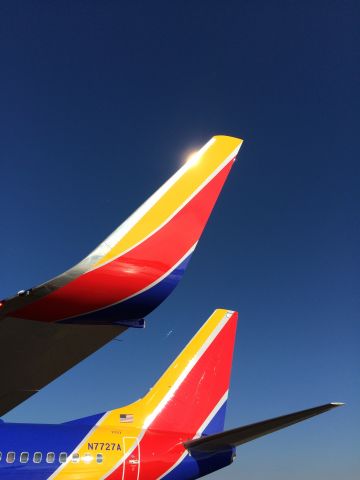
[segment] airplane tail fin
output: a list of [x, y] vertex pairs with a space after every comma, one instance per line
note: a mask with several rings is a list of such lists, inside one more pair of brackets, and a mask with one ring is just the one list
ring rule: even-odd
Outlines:
[[203, 434], [208, 435], [223, 431], [232, 360], [238, 313], [229, 310], [219, 309], [214, 312], [158, 381], [142, 399], [128, 406], [109, 412], [105, 418], [103, 425], [116, 425], [119, 421], [125, 423], [124, 428], [129, 439], [121, 459], [109, 480], [115, 480], [121, 473], [121, 463], [140, 452], [144, 456], [161, 456], [167, 451], [172, 460], [168, 463], [154, 462], [152, 469], [152, 478], [166, 478], [178, 465], [181, 469], [181, 463], [188, 453], [182, 442], [198, 437]]
[[230, 310], [218, 309], [211, 316], [167, 370], [145, 397], [139, 402], [144, 416], [143, 429], [159, 431], [183, 432], [189, 439], [204, 432], [208, 434], [222, 431], [224, 426], [226, 403], [228, 394], [238, 314]]
[[47, 322], [120, 324], [126, 326], [137, 326], [136, 320], [140, 320], [160, 304], [173, 290], [181, 278], [205, 226], [239, 150], [243, 140], [226, 136], [215, 136], [195, 154], [158, 190], [116, 230], [89, 255], [77, 265], [58, 277], [3, 302], [0, 315]]
[[[75, 420], [77, 424], [96, 422], [97, 428], [92, 430], [76, 451], [81, 457], [103, 441], [104, 431], [112, 433], [115, 443], [110, 445], [120, 445], [119, 449], [108, 451], [103, 464], [97, 465], [99, 477], [111, 480], [127, 477], [127, 472], [132, 470], [131, 478], [135, 478], [139, 470], [139, 458], [153, 458], [150, 478], [181, 478], [176, 476], [167, 477], [182, 461], [189, 453], [182, 443], [204, 434], [210, 435], [223, 430], [226, 404], [229, 385], [238, 313], [228, 310], [220, 309], [215, 311], [156, 383], [143, 398], [131, 404], [94, 417]], [[75, 466], [71, 462], [66, 465], [66, 473], [76, 473]], [[121, 437], [124, 441], [119, 444]], [[164, 451], [166, 458], [164, 462]]]

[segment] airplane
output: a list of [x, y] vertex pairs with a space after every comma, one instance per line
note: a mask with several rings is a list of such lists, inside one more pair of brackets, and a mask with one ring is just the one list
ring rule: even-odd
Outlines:
[[0, 424], [0, 479], [5, 480], [116, 480], [193, 480], [231, 464], [236, 457], [236, 447], [267, 434], [271, 433], [342, 405], [341, 403], [331, 403], [225, 431], [224, 425], [238, 315], [235, 311], [219, 309], [214, 312], [154, 386], [143, 398], [129, 405], [99, 414], [59, 424], [47, 425], [4, 423]]
[[141, 328], [145, 326], [144, 317], [159, 305], [174, 289], [182, 277], [236, 157], [242, 143], [242, 139], [226, 136], [215, 136], [198, 151], [158, 190], [90, 254], [79, 263], [62, 274], [36, 287], [19, 291], [17, 295], [0, 301], [0, 417], [14, 408], [60, 375], [130, 327]]

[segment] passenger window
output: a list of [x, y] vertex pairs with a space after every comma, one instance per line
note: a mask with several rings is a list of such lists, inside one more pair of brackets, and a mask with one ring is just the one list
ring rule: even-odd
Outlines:
[[103, 462], [103, 455], [100, 453], [99, 452], [96, 456], [96, 462], [99, 464]]
[[46, 459], [46, 463], [50, 464], [53, 463], [54, 463], [55, 459], [55, 454], [54, 452], [51, 452], [47, 453]]
[[72, 463], [79, 463], [80, 459], [80, 457], [78, 453], [73, 453], [72, 456], [72, 460], [71, 458]]
[[66, 463], [67, 459], [67, 453], [63, 452], [61, 454], [60, 452], [59, 458], [59, 462], [62, 463]]
[[82, 461], [87, 464], [91, 463], [93, 459], [93, 456], [89, 453], [85, 453], [82, 458]]
[[10, 463], [14, 463], [15, 459], [15, 452], [9, 452], [7, 453], [6, 462], [10, 464]]
[[28, 463], [29, 459], [29, 453], [27, 452], [22, 452], [20, 456], [20, 463]]
[[39, 463], [41, 462], [42, 458], [42, 453], [40, 452], [35, 452], [33, 458], [33, 462], [38, 464]]

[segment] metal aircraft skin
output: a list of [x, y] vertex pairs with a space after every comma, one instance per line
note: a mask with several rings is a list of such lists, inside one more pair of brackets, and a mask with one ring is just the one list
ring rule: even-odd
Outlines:
[[[181, 279], [233, 164], [242, 142], [237, 138], [225, 136], [215, 136], [187, 162], [157, 191], [97, 248], [81, 262], [64, 273], [37, 287], [21, 291], [13, 297], [0, 301], [0, 417], [6, 413], [83, 359], [123, 332], [129, 327], [143, 327], [145, 317], [169, 295]], [[9, 361], [14, 368], [8, 368]]]
[[48, 425], [0, 423], [0, 479], [5, 480], [153, 480], [157, 479], [176, 480], [192, 480], [227, 466], [234, 460], [237, 446], [341, 405], [332, 403], [230, 430], [223, 432], [237, 322], [237, 312], [221, 309], [215, 311], [155, 385], [143, 398], [125, 407], [61, 424]]

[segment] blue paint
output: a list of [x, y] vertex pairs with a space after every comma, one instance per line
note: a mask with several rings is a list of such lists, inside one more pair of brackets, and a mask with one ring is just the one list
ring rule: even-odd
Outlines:
[[[31, 424], [22, 424], [4, 423], [0, 424], [0, 452], [2, 452], [2, 458], [0, 462], [0, 478], [3, 480], [18, 480], [21, 478], [28, 480], [42, 480], [46, 479], [61, 465], [59, 462], [59, 453], [64, 452], [70, 454], [104, 414], [100, 414], [89, 417], [64, 424], [51, 425]], [[15, 463], [11, 464], [6, 463], [6, 453], [12, 451], [16, 453]], [[55, 462], [52, 464], [46, 464], [45, 457], [48, 452], [55, 452]], [[20, 452], [29, 452], [29, 462], [25, 464], [20, 463]], [[33, 463], [32, 459], [35, 452], [41, 452], [43, 456], [41, 463], [37, 464]]]
[[225, 401], [221, 408], [219, 410], [209, 424], [204, 430], [203, 432], [203, 436], [208, 435], [210, 435], [221, 432], [224, 430], [224, 426], [226, 413], [227, 405], [227, 401]]
[[[203, 453], [199, 452], [188, 454], [178, 466], [167, 475], [164, 478], [164, 480], [192, 480], [213, 472], [231, 464], [234, 456], [235, 449], [228, 449], [223, 451], [214, 453]], [[209, 435], [223, 431], [227, 403], [226, 401], [209, 424], [204, 430], [203, 435]]]
[[85, 425], [93, 427], [100, 419], [105, 413], [105, 412], [98, 414], [80, 418], [65, 422], [60, 425], [65, 425], [70, 426], [70, 425], [74, 426]]
[[[146, 291], [127, 300], [107, 308], [66, 320], [58, 323], [95, 324], [117, 324], [130, 326], [138, 327], [138, 320], [146, 316], [165, 300], [175, 288], [183, 276], [192, 254], [189, 254], [184, 261], [180, 264], [166, 277], [156, 285]], [[134, 321], [134, 325], [130, 324]]]

